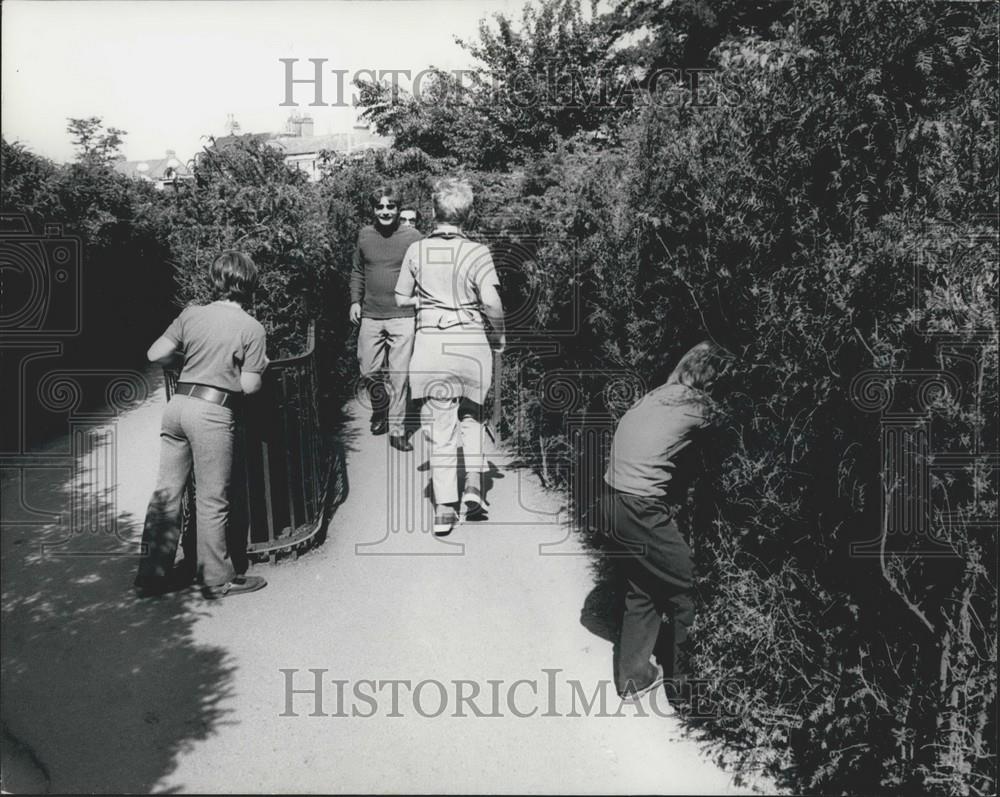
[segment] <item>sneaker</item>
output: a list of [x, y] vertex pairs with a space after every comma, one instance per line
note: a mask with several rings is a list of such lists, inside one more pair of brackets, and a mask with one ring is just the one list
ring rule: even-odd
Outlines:
[[445, 536], [450, 534], [458, 518], [454, 509], [448, 506], [441, 506], [436, 509], [433, 525], [433, 533], [437, 536]]
[[478, 487], [472, 486], [467, 486], [463, 492], [462, 503], [465, 505], [467, 514], [471, 515], [481, 511], [483, 508], [483, 499], [481, 491]]
[[635, 702], [665, 682], [663, 670], [659, 665], [655, 665], [653, 679], [640, 686], [636, 686], [636, 682], [632, 679], [628, 679], [625, 684], [618, 692], [619, 697], [626, 702]]
[[389, 439], [389, 444], [395, 449], [404, 452], [408, 452], [413, 450], [413, 446], [406, 439], [405, 435], [399, 434], [390, 434]]
[[258, 591], [266, 586], [267, 582], [263, 577], [254, 576], [237, 575], [230, 581], [222, 585], [201, 588], [203, 597], [212, 600], [234, 595]]

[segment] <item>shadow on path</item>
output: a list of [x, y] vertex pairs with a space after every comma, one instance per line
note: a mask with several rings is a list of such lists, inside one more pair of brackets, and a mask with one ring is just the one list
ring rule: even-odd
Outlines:
[[[4, 790], [23, 793], [42, 791], [120, 793], [148, 792], [175, 767], [178, 756], [226, 722], [226, 701], [231, 695], [235, 668], [223, 649], [197, 643], [193, 631], [201, 599], [189, 593], [139, 601], [131, 593], [138, 547], [126, 541], [140, 536], [137, 520], [128, 513], [115, 514], [110, 495], [88, 497], [88, 508], [117, 524], [117, 535], [99, 527], [96, 533], [69, 534], [71, 490], [62, 473], [52, 469], [13, 468], [5, 471], [3, 486], [2, 571], [3, 720], [5, 735]], [[59, 512], [60, 521], [44, 526], [37, 523], [38, 512]]]
[[592, 564], [595, 585], [586, 597], [580, 615], [580, 622], [589, 632], [606, 641], [616, 643], [619, 633], [624, 605], [624, 588], [614, 568], [599, 560]]

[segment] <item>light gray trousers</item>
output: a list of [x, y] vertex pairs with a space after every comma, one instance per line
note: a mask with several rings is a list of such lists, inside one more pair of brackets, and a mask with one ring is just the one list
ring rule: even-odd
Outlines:
[[232, 409], [184, 395], [174, 395], [166, 406], [161, 426], [161, 450], [157, 486], [149, 503], [142, 538], [146, 552], [141, 558], [136, 585], [152, 587], [166, 579], [173, 565], [181, 531], [182, 498], [192, 467], [195, 477], [197, 560], [205, 586], [219, 586], [233, 579], [235, 572], [227, 553], [226, 531], [229, 515], [235, 421]]
[[483, 407], [470, 401], [457, 398], [427, 398], [421, 409], [422, 427], [430, 443], [430, 466], [435, 505], [450, 504], [459, 501], [458, 480], [459, 450], [461, 445], [467, 484], [481, 488], [480, 479], [486, 468], [484, 452], [484, 430], [482, 420]]
[[406, 406], [408, 373], [414, 344], [415, 322], [413, 317], [374, 319], [362, 318], [358, 336], [358, 357], [360, 374], [363, 380], [372, 382], [383, 375], [387, 378], [389, 393], [387, 404], [387, 414], [391, 435], [403, 435]]

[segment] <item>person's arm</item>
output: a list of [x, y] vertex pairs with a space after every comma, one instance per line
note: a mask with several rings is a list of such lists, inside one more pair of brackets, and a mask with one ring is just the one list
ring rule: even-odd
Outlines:
[[256, 324], [245, 339], [243, 361], [241, 365], [240, 382], [242, 391], [246, 394], [252, 394], [258, 392], [263, 385], [262, 374], [269, 364], [266, 354], [266, 333], [262, 326]]
[[244, 394], [252, 394], [258, 392], [261, 388], [263, 383], [262, 376], [260, 373], [242, 371], [240, 375], [240, 380], [241, 388]]
[[174, 340], [165, 336], [161, 336], [151, 345], [147, 352], [147, 357], [150, 362], [165, 364], [169, 363], [174, 358], [179, 344]]
[[351, 302], [349, 313], [351, 323], [359, 324], [361, 317], [361, 303], [364, 297], [365, 281], [364, 263], [360, 247], [360, 236], [353, 255], [352, 268], [349, 283]]
[[504, 309], [498, 292], [499, 281], [492, 258], [488, 250], [484, 246], [481, 262], [472, 275], [475, 289], [479, 297], [482, 311], [492, 327], [492, 337], [494, 345], [498, 351], [503, 351], [506, 342], [505, 335]]
[[183, 347], [185, 319], [187, 308], [171, 322], [165, 331], [150, 347], [147, 352], [147, 357], [150, 362], [166, 365], [170, 363]]
[[407, 250], [403, 259], [394, 292], [395, 303], [399, 307], [413, 307], [419, 309], [419, 298], [416, 294], [415, 264], [419, 255], [419, 243], [413, 243]]
[[504, 350], [506, 344], [504, 314], [503, 305], [495, 284], [486, 284], [481, 288], [480, 297], [483, 312], [492, 327], [495, 346], [499, 352]]

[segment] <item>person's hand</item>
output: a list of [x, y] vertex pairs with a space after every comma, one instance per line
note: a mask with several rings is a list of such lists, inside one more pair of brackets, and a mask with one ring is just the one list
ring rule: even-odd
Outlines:
[[349, 319], [352, 324], [359, 324], [361, 319], [361, 304], [357, 302], [350, 304], [349, 315]]

